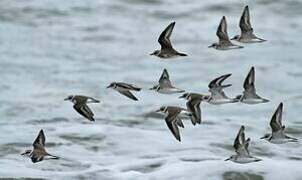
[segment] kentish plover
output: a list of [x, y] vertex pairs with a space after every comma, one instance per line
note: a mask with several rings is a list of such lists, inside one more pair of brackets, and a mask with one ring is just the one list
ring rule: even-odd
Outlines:
[[153, 86], [150, 90], [154, 90], [160, 93], [165, 94], [169, 94], [180, 93], [184, 92], [184, 90], [174, 87], [171, 82], [169, 76], [168, 71], [165, 69], [164, 69], [160, 78], [158, 82], [158, 85]]
[[245, 127], [243, 126], [242, 125], [237, 135], [233, 145], [234, 149], [235, 149], [236, 155], [233, 155], [225, 160], [226, 161], [230, 160], [236, 163], [244, 164], [247, 163], [256, 162], [261, 161], [261, 159], [251, 156], [249, 152], [248, 147], [250, 142], [250, 138], [246, 139], [245, 138], [245, 132], [244, 134]]
[[262, 42], [267, 41], [263, 39], [256, 36], [253, 31], [254, 31], [251, 24], [250, 19], [249, 7], [247, 6], [245, 6], [244, 10], [240, 19], [239, 26], [241, 30], [241, 34], [239, 35], [234, 36], [231, 40], [235, 40], [244, 43], [251, 43]]
[[91, 97], [80, 95], [71, 95], [64, 99], [66, 101], [70, 101], [74, 104], [73, 107], [76, 111], [84, 117], [91, 121], [95, 121], [93, 116], [94, 116], [93, 112], [91, 110], [88, 106], [87, 103], [99, 103], [100, 101], [95, 99]]
[[232, 43], [229, 38], [227, 30], [227, 24], [225, 16], [223, 16], [217, 29], [216, 33], [217, 37], [218, 35], [219, 41], [218, 43], [214, 43], [211, 45], [207, 47], [212, 48], [214, 48], [218, 50], [225, 50], [236, 49], [243, 48], [243, 46], [239, 46]]
[[298, 140], [298, 139], [290, 137], [285, 134], [285, 127], [282, 123], [283, 104], [284, 103], [280, 103], [278, 107], [272, 117], [270, 122], [270, 126], [272, 130], [272, 133], [268, 134], [266, 134], [260, 139], [265, 139], [270, 142], [276, 144], [280, 144], [290, 142], [297, 142]]
[[255, 85], [255, 69], [256, 68], [252, 67], [249, 72], [245, 80], [243, 85], [244, 89], [243, 94], [236, 97], [237, 100], [243, 103], [249, 104], [253, 104], [266, 103], [270, 101], [268, 100], [263, 98], [258, 95], [257, 96]]
[[187, 54], [181, 53], [177, 51], [174, 49], [170, 40], [170, 37], [174, 28], [175, 24], [175, 22], [173, 22], [167, 26], [165, 30], [161, 33], [158, 39], [159, 44], [161, 45], [161, 49], [160, 50], [156, 50], [152, 53], [149, 55], [154, 55], [161, 58], [170, 58], [180, 56], [187, 56]]
[[33, 163], [35, 163], [43, 160], [52, 159], [59, 159], [59, 157], [52, 155], [47, 152], [45, 148], [45, 136], [43, 130], [40, 130], [40, 131], [37, 137], [33, 143], [33, 150], [27, 150], [23, 153], [21, 155], [29, 157]]

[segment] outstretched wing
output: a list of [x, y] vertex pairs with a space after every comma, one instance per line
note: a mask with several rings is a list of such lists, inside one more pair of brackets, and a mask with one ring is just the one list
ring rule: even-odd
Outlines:
[[253, 29], [250, 22], [250, 18], [249, 7], [247, 6], [245, 6], [244, 10], [240, 19], [240, 21], [239, 25], [242, 33], [244, 34], [248, 33], [252, 33], [253, 31]]
[[38, 136], [37, 137], [33, 143], [34, 148], [43, 148], [45, 145], [45, 137], [43, 129], [42, 128], [39, 132]]
[[282, 119], [283, 107], [283, 103], [280, 103], [278, 107], [272, 117], [270, 123], [271, 129], [272, 127], [272, 132], [277, 132], [283, 129], [282, 124]]
[[243, 86], [244, 88], [244, 93], [246, 96], [250, 96], [259, 98], [260, 97], [256, 94], [255, 81], [255, 71], [254, 67], [252, 67], [249, 72], [245, 79]]
[[179, 129], [177, 124], [178, 116], [180, 112], [180, 110], [174, 110], [172, 111], [173, 110], [169, 111], [167, 117], [165, 119], [167, 125], [169, 129], [174, 136], [178, 141], [182, 141], [181, 140]]
[[186, 104], [188, 111], [190, 111], [192, 114], [191, 118], [190, 116], [193, 125], [196, 125], [196, 123], [200, 124], [201, 122], [201, 111], [200, 107], [201, 99], [196, 99], [192, 100], [189, 100]]
[[249, 153], [247, 147], [248, 149], [250, 139], [249, 138], [246, 142], [245, 137], [245, 132], [244, 134], [245, 127], [243, 126], [242, 125], [235, 139], [234, 144], [233, 146], [237, 154], [238, 153], [240, 155], [244, 155], [242, 154], [248, 155]]
[[219, 41], [221, 44], [228, 43], [230, 42], [228, 35], [227, 28], [227, 24], [225, 16], [223, 16], [217, 29], [216, 33], [217, 37], [218, 35]]
[[171, 22], [173, 23], [170, 23], [160, 35], [158, 41], [160, 43], [161, 47], [161, 49], [167, 49], [172, 48], [172, 45], [170, 41], [170, 37], [174, 28], [175, 24], [175, 22]]
[[121, 82], [118, 82], [117, 85], [122, 88], [129, 90], [139, 91], [142, 89], [140, 88], [135, 85]]
[[232, 75], [233, 74], [226, 74], [221, 76], [216, 78], [210, 82], [208, 86], [211, 90], [213, 88], [217, 88], [219, 87], [223, 88], [231, 86], [231, 84], [223, 85], [222, 84], [226, 79]]
[[76, 104], [73, 106], [76, 111], [80, 114], [86, 118], [91, 121], [95, 121], [93, 117], [94, 115], [90, 108], [85, 104]]
[[160, 87], [165, 88], [173, 87], [171, 82], [169, 78], [169, 75], [167, 69], [164, 69], [161, 76], [159, 80], [159, 83]]
[[138, 100], [129, 90], [125, 90], [121, 91], [117, 91], [120, 93], [123, 95], [124, 95], [129, 98], [135, 101], [139, 101]]
[[222, 84], [227, 78], [231, 76], [231, 74], [226, 74], [216, 78], [209, 83], [208, 88], [209, 86], [209, 91], [211, 92], [211, 96], [216, 99], [224, 99], [228, 98], [225, 94], [223, 90], [225, 88], [232, 86], [232, 84], [230, 84], [222, 85]]
[[244, 86], [243, 84], [244, 89], [247, 89], [245, 90], [252, 88], [254, 88], [255, 78], [255, 71], [254, 67], [252, 67], [249, 72], [247, 76], [246, 77], [245, 81], [244, 82]]

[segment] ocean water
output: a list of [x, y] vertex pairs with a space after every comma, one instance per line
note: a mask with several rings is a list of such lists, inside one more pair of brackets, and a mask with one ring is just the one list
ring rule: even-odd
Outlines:
[[[24, 178], [39, 179], [165, 180], [209, 179], [215, 180], [302, 180], [302, 121], [301, 117], [302, 93], [302, 63], [301, 58], [302, 0], [257, 0], [251, 1], [219, 0], [213, 1], [190, 0], [93, 0], [87, 1], [75, 0], [71, 1], [51, 0], [0, 0], [0, 7], [0, 178], [20, 179]], [[223, 74], [233, 73], [227, 82], [234, 85], [225, 91], [229, 96], [233, 97], [242, 92], [242, 83], [251, 66], [256, 67], [256, 85], [258, 94], [271, 100], [269, 103], [256, 105], [232, 104], [217, 106], [202, 103], [202, 117], [204, 121], [202, 125], [193, 127], [189, 121], [185, 121], [185, 129], [181, 129], [182, 143], [177, 142], [169, 131], [162, 117], [151, 113], [162, 105], [176, 105], [185, 107], [185, 100], [178, 99], [178, 95], [162, 95], [149, 90], [157, 81], [163, 69], [167, 68], [174, 85], [190, 92], [208, 93], [207, 85], [209, 81]], [[244, 49], [229, 51], [217, 51], [206, 47], [217, 40], [216, 29], [221, 17], [225, 14], [228, 24], [228, 32], [231, 37], [239, 32], [239, 18], [245, 5], [249, 5], [252, 21], [256, 34], [269, 41], [259, 44], [247, 44]], [[268, 123], [279, 102], [284, 102], [284, 112], [283, 119], [289, 135], [298, 138], [300, 142], [292, 144], [274, 145], [258, 139], [271, 130]], [[260, 162], [242, 165], [223, 161], [233, 154], [232, 144], [240, 125], [246, 125], [246, 135], [252, 139], [250, 153], [264, 160]], [[163, 60], [148, 55], [159, 46], [157, 39], [161, 31], [172, 21], [177, 21], [171, 39], [176, 49], [188, 53], [189, 57]], [[44, 129], [46, 136], [46, 147], [49, 152], [62, 158], [57, 161], [44, 161], [34, 164], [29, 159], [22, 157], [19, 153], [30, 147], [40, 129]], [[87, 121], [74, 111], [70, 102], [62, 101], [69, 94], [80, 94], [92, 96], [101, 100], [100, 104], [89, 105], [95, 113], [96, 122]], [[122, 81], [135, 84], [143, 88], [141, 92], [135, 94], [141, 101], [135, 102], [111, 90], [105, 88], [111, 81]]]

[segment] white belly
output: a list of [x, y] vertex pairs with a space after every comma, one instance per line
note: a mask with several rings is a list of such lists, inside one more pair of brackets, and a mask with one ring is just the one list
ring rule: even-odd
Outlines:
[[283, 144], [289, 142], [290, 142], [290, 140], [285, 138], [274, 138], [272, 139], [268, 142], [275, 144]]
[[255, 98], [249, 98], [245, 99], [243, 99], [239, 100], [243, 103], [248, 104], [256, 104], [263, 103], [265, 102], [261, 99]]
[[215, 105], [217, 105], [229, 103], [234, 103], [234, 101], [230, 99], [211, 99], [208, 103]]
[[258, 160], [255, 158], [245, 157], [247, 158], [239, 158], [233, 161], [233, 162], [241, 164], [243, 164], [255, 162]]

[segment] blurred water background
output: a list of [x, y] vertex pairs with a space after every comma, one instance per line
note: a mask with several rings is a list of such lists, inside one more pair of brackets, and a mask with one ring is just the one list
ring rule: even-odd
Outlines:
[[[0, 7], [0, 174], [0, 178], [64, 179], [145, 180], [185, 180], [189, 179], [230, 180], [302, 180], [302, 159], [301, 142], [295, 144], [273, 145], [259, 139], [264, 133], [269, 132], [269, 120], [280, 101], [284, 102], [284, 122], [290, 135], [302, 140], [302, 121], [301, 117], [302, 93], [302, 63], [301, 59], [302, 1], [298, 0], [218, 0], [214, 1], [204, 0], [91, 0], [87, 1], [79, 0], [66, 1], [56, 0], [0, 0]], [[270, 103], [258, 105], [231, 104], [219, 106], [202, 104], [203, 125], [193, 127], [188, 120], [185, 124], [186, 128], [181, 130], [182, 142], [177, 142], [170, 133], [163, 119], [150, 113], [162, 105], [174, 105], [185, 106], [185, 101], [178, 99], [178, 95], [163, 95], [147, 90], [156, 83], [163, 69], [167, 68], [175, 85], [190, 92], [208, 93], [207, 85], [210, 80], [223, 74], [233, 73], [227, 81], [234, 85], [225, 92], [233, 97], [242, 92], [242, 83], [251, 66], [256, 66], [256, 85], [259, 95], [271, 99]], [[269, 41], [265, 43], [245, 45], [245, 49], [230, 51], [217, 51], [206, 47], [217, 40], [216, 29], [223, 14], [227, 17], [229, 36], [239, 33], [238, 20], [245, 5], [250, 5], [251, 20], [257, 35]], [[252, 139], [250, 153], [264, 160], [262, 162], [243, 165], [223, 161], [233, 153], [232, 144], [240, 125], [246, 125], [246, 135]], [[188, 57], [167, 60], [163, 60], [147, 55], [159, 47], [157, 39], [161, 31], [172, 21], [177, 21], [171, 39], [176, 49], [188, 53]], [[43, 127], [46, 135], [46, 145], [49, 152], [63, 158], [58, 161], [45, 161], [34, 164], [19, 155], [25, 149], [30, 147], [38, 132]], [[62, 101], [69, 94], [82, 94], [92, 96], [101, 100], [100, 104], [90, 106], [95, 113], [96, 123], [88, 122], [74, 111], [71, 103]], [[105, 88], [111, 81], [123, 81], [141, 86], [143, 90], [135, 95], [141, 100], [136, 102]]]

